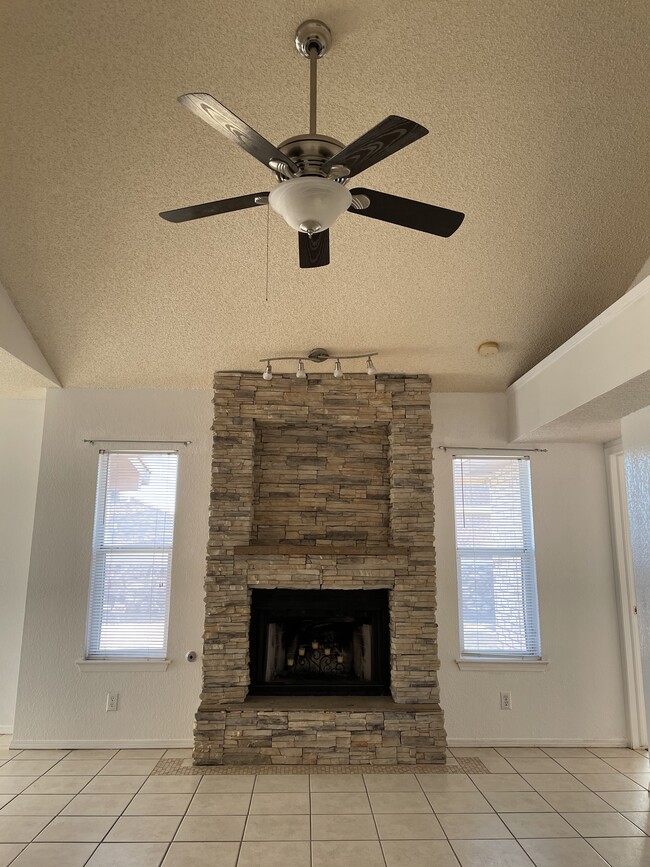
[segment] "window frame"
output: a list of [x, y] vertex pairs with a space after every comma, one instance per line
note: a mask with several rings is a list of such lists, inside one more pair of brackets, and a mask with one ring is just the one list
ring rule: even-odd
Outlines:
[[[530, 455], [513, 454], [506, 449], [496, 455], [491, 449], [489, 454], [473, 449], [465, 453], [453, 454], [451, 465], [452, 500], [458, 615], [458, 629], [460, 652], [456, 662], [461, 670], [481, 669], [486, 670], [515, 670], [523, 666], [531, 670], [543, 670], [548, 664], [548, 660], [543, 657], [540, 625], [539, 596], [537, 584], [537, 571], [532, 482], [532, 463]], [[536, 639], [536, 646], [526, 653], [519, 651], [478, 651], [465, 649], [465, 620], [463, 614], [463, 591], [461, 565], [461, 554], [479, 551], [488, 554], [511, 553], [517, 556], [528, 555], [529, 568], [532, 572], [532, 581], [524, 584], [523, 591], [532, 591], [522, 607], [524, 619], [534, 618], [534, 628], [532, 632]], [[469, 460], [498, 461], [510, 460], [526, 462], [527, 474], [519, 473], [520, 505], [521, 513], [528, 512], [530, 532], [530, 545], [519, 546], [486, 548], [459, 546], [457, 529], [456, 488], [454, 466], [456, 460]]]
[[[161, 445], [154, 447], [144, 440], [141, 445], [131, 442], [124, 447], [119, 447], [119, 443], [110, 448], [100, 448], [98, 452], [92, 539], [90, 573], [83, 658], [75, 661], [80, 670], [165, 670], [169, 664], [168, 657], [169, 626], [171, 607], [171, 592], [178, 497], [178, 487], [180, 472], [180, 453], [178, 449]], [[157, 655], [135, 653], [133, 647], [115, 654], [102, 654], [93, 652], [92, 643], [93, 635], [99, 634], [92, 614], [103, 609], [101, 600], [96, 604], [96, 594], [104, 595], [105, 583], [103, 578], [98, 588], [97, 557], [113, 551], [137, 553], [168, 552], [167, 580], [162, 653]], [[110, 456], [115, 455], [176, 455], [176, 462], [174, 508], [171, 530], [171, 545], [108, 546], [100, 544], [106, 524], [105, 520]]]

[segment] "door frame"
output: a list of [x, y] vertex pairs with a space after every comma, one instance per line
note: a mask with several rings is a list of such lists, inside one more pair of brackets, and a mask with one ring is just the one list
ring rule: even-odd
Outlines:
[[616, 590], [627, 718], [630, 746], [635, 749], [648, 746], [647, 724], [646, 719], [636, 601], [636, 593], [634, 581], [625, 478], [624, 451], [621, 439], [604, 445], [606, 468]]

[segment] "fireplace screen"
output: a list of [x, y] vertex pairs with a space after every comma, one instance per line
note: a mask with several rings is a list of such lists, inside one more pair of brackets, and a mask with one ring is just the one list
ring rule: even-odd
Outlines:
[[251, 673], [250, 694], [339, 695], [351, 694], [379, 695], [389, 693], [389, 656], [388, 595], [386, 590], [355, 591], [327, 590], [253, 590], [250, 641]]

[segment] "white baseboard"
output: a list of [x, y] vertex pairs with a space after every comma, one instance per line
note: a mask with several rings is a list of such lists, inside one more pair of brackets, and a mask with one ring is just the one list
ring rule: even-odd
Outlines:
[[12, 734], [13, 730], [13, 726], [11, 725], [0, 725], [0, 734]]
[[580, 739], [550, 738], [499, 738], [477, 739], [448, 738], [448, 746], [453, 749], [455, 747], [463, 748], [516, 747], [622, 747], [628, 747], [628, 742], [626, 738], [603, 739]]
[[143, 740], [128, 739], [120, 740], [69, 740], [63, 739], [41, 740], [27, 740], [15, 738], [11, 743], [11, 749], [144, 749], [148, 748], [167, 749], [192, 748], [194, 744], [193, 739]]

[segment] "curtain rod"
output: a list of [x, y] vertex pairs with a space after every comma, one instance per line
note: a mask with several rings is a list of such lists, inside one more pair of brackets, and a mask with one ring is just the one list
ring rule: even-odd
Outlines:
[[96, 438], [92, 439], [84, 439], [83, 442], [89, 444], [103, 443], [114, 444], [134, 444], [138, 445], [149, 444], [158, 444], [171, 445], [176, 444], [188, 446], [193, 442], [189, 440], [178, 441], [168, 440], [149, 440], [147, 439], [141, 440], [101, 439], [102, 438]]
[[445, 446], [438, 446], [438, 449], [443, 451], [454, 450], [486, 451], [513, 452], [517, 451], [526, 452], [548, 453], [548, 449], [544, 448], [511, 448], [507, 446], [501, 447], [490, 447], [458, 446]]

